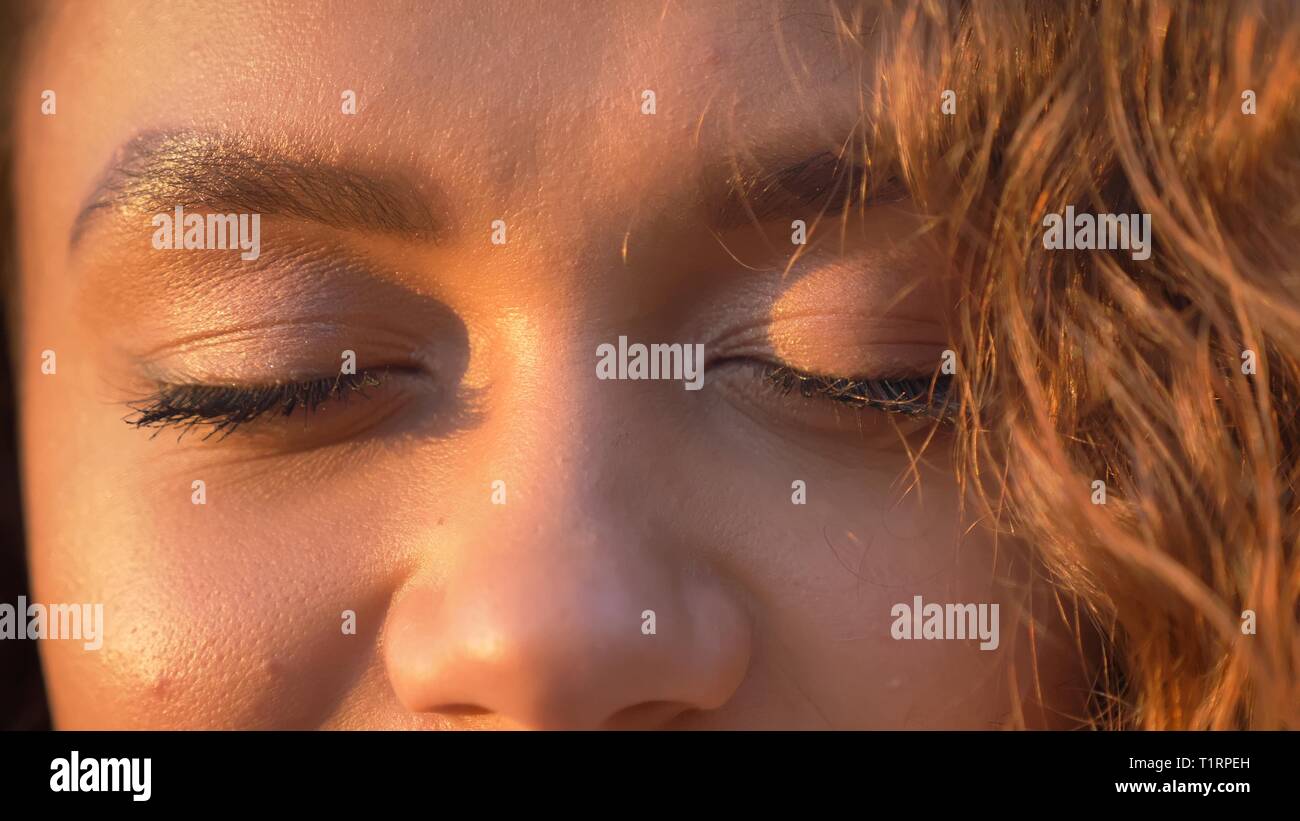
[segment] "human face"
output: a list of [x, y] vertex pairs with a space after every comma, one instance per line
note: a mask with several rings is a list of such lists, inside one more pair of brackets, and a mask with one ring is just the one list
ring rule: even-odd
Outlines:
[[[1025, 631], [1035, 611], [1022, 546], [998, 543], [962, 516], [946, 428], [932, 419], [774, 387], [770, 367], [826, 377], [939, 380], [952, 317], [946, 263], [905, 194], [859, 169], [874, 52], [844, 35], [867, 27], [872, 11], [820, 2], [612, 3], [442, 1], [434, 5], [331, 3], [82, 3], [53, 7], [33, 34], [20, 99], [56, 91], [56, 114], [20, 105], [17, 153], [21, 282], [22, 441], [32, 580], [39, 601], [105, 603], [104, 647], [41, 643], [53, 713], [58, 727], [976, 728], [1047, 724], [1074, 682], [1069, 662], [1040, 623], [1032, 664]], [[999, 604], [999, 641], [899, 639], [897, 609], [922, 602]], [[258, 251], [159, 248], [159, 220], [179, 205], [194, 213], [258, 214]], [[701, 389], [688, 389], [688, 360], [677, 379], [603, 379], [600, 364], [620, 339], [704, 351]]]

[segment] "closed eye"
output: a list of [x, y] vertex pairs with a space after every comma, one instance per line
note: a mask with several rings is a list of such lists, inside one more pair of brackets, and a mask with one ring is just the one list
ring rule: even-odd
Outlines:
[[951, 423], [955, 417], [955, 398], [951, 394], [952, 375], [940, 374], [930, 377], [860, 379], [810, 374], [795, 370], [787, 366], [769, 364], [764, 371], [764, 379], [782, 395], [796, 393], [805, 398], [837, 401], [857, 407], [871, 408], [887, 412], [929, 417], [944, 423]]
[[345, 401], [354, 394], [366, 397], [365, 389], [382, 385], [384, 372], [363, 371], [353, 374], [339, 374], [302, 381], [286, 381], [260, 385], [182, 384], [163, 384], [148, 398], [130, 405], [133, 413], [124, 420], [136, 428], [154, 428], [156, 433], [171, 427], [180, 428], [181, 435], [196, 430], [206, 431], [202, 438], [226, 437], [240, 427], [261, 417], [289, 417], [297, 411], [311, 415], [327, 403]]

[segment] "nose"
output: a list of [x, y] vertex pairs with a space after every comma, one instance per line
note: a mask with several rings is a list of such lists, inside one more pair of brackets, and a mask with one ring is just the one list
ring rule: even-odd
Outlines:
[[543, 729], [631, 729], [663, 726], [688, 713], [716, 709], [727, 702], [745, 677], [750, 657], [750, 619], [742, 603], [720, 578], [607, 530], [540, 526], [535, 518], [510, 537], [498, 531], [496, 542], [457, 552], [462, 561], [444, 575], [417, 578], [398, 595], [388, 615], [384, 651], [389, 677], [400, 702], [410, 711], [445, 714], [491, 713], [512, 727]]

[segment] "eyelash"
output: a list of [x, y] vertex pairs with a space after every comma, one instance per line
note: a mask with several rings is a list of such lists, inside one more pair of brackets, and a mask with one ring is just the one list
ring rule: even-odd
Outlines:
[[130, 406], [135, 413], [124, 421], [138, 428], [155, 428], [155, 435], [168, 427], [180, 428], [181, 436], [199, 427], [208, 428], [204, 440], [216, 435], [222, 440], [241, 426], [265, 415], [289, 416], [300, 408], [309, 415], [327, 402], [346, 399], [357, 392], [366, 399], [365, 388], [381, 386], [382, 374], [362, 371], [356, 374], [343, 374], [299, 382], [280, 382], [262, 386], [204, 385], [194, 384], [164, 385], [152, 396]]
[[[365, 389], [382, 385], [382, 374], [364, 371], [298, 382], [282, 382], [261, 386], [204, 385], [192, 384], [165, 385], [147, 399], [129, 406], [135, 413], [124, 421], [137, 428], [153, 428], [156, 434], [169, 427], [179, 428], [182, 436], [200, 427], [208, 429], [203, 440], [216, 436], [221, 440], [252, 420], [269, 415], [289, 416], [301, 408], [308, 415], [329, 401], [344, 400], [356, 393], [366, 398]], [[951, 377], [859, 380], [809, 374], [785, 366], [765, 365], [763, 380], [784, 396], [796, 391], [806, 399], [828, 399], [861, 408], [868, 407], [886, 412], [930, 417], [944, 423], [952, 420], [949, 397]]]
[[804, 373], [785, 366], [767, 365], [764, 372], [765, 381], [784, 396], [796, 391], [803, 397], [809, 399], [828, 399], [860, 408], [868, 407], [890, 413], [899, 413], [911, 416], [927, 416], [943, 423], [951, 423], [956, 415], [951, 390], [951, 375], [940, 375], [935, 378], [925, 377], [861, 380]]

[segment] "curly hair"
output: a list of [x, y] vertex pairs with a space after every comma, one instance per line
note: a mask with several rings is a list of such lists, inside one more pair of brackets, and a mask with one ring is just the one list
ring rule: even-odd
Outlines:
[[[849, 39], [876, 38], [885, 55], [865, 100], [871, 128], [859, 146], [872, 165], [902, 177], [948, 250], [960, 291], [955, 347], [960, 356], [958, 470], [984, 525], [1031, 545], [1082, 653], [1088, 632], [1102, 637], [1089, 725], [1104, 728], [1294, 728], [1300, 726], [1300, 516], [1297, 511], [1300, 381], [1300, 7], [1291, 2], [1175, 3], [1161, 0], [1025, 1], [990, 3], [891, 2], [877, 21], [840, 27]], [[1043, 218], [1069, 206], [1081, 212], [1150, 214], [1153, 240], [1148, 260], [1107, 252], [1044, 249]]]

